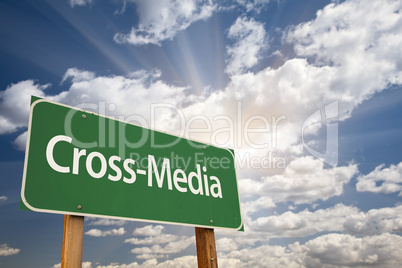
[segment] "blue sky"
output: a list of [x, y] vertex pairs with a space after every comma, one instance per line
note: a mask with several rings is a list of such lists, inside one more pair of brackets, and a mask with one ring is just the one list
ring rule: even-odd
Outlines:
[[[30, 96], [34, 95], [73, 106], [89, 103], [108, 108], [96, 112], [127, 118], [135, 114], [146, 126], [221, 146], [233, 148], [236, 152], [238, 181], [245, 232], [215, 230], [219, 267], [395, 267], [402, 263], [402, 206], [400, 202], [402, 186], [401, 134], [402, 98], [402, 1], [299, 1], [295, 0], [179, 1], [99, 0], [20, 1], [2, 0], [0, 8], [0, 267], [58, 267], [61, 256], [63, 216], [18, 210], [19, 204], [28, 121]], [[194, 228], [176, 225], [87, 218], [85, 224], [83, 267], [194, 267], [196, 260]], [[203, 131], [210, 123], [210, 132]], [[246, 129], [261, 129], [250, 133]], [[159, 107], [151, 112], [152, 105]]]

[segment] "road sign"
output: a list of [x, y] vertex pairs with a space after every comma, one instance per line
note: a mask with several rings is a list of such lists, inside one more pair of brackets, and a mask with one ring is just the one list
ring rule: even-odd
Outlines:
[[235, 168], [234, 154], [230, 150], [152, 130], [132, 124], [42, 99], [38, 99], [32, 103], [31, 107], [21, 197], [23, 205], [33, 211], [85, 216], [96, 216], [130, 220], [148, 221], [214, 228], [240, 229], [242, 224]]

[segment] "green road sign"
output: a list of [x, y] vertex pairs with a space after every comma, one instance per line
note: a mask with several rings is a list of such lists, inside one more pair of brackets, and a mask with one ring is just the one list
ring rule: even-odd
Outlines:
[[31, 106], [27, 144], [21, 196], [22, 206], [34, 211], [75, 215], [107, 217], [121, 219], [180, 224], [211, 228], [241, 229], [242, 224], [234, 157], [232, 151], [145, 128], [132, 124], [38, 98]]

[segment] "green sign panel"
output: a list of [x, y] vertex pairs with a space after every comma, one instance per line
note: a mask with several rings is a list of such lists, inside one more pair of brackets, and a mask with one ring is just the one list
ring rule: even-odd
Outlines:
[[21, 196], [22, 206], [34, 211], [89, 216], [107, 217], [121, 219], [171, 223], [212, 228], [240, 229], [242, 225], [233, 151], [163, 133], [75, 108], [38, 98], [31, 105], [30, 119]]

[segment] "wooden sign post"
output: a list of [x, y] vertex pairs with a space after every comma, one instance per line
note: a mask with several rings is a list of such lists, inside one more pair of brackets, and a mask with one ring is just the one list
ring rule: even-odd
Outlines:
[[197, 254], [198, 268], [217, 268], [218, 265], [215, 242], [214, 229], [204, 228], [195, 227], [196, 245], [197, 250]]
[[64, 224], [63, 241], [61, 263], [61, 268], [81, 268], [82, 264], [83, 241], [84, 223], [84, 217], [80, 216], [64, 215]]

